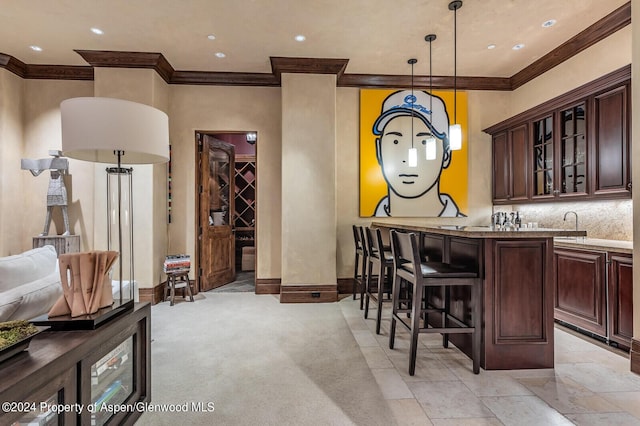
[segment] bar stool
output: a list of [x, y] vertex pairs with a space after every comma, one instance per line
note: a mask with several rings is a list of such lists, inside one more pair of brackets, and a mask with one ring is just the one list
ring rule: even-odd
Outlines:
[[185, 288], [186, 293], [184, 297], [189, 296], [191, 302], [195, 301], [194, 300], [191, 289], [189, 278], [189, 270], [183, 270], [181, 271], [166, 272], [167, 278], [167, 282], [164, 290], [164, 294], [163, 301], [166, 301], [167, 297], [167, 292], [170, 291], [170, 306], [174, 306], [175, 290], [181, 288]]
[[368, 277], [367, 272], [370, 261], [369, 254], [369, 248], [366, 242], [366, 234], [363, 226], [358, 226], [358, 230], [359, 238], [362, 243], [363, 255], [363, 260], [361, 274], [360, 299], [360, 310], [363, 310], [364, 306], [365, 293], [366, 289], [366, 285]]
[[[392, 281], [393, 256], [391, 252], [384, 247], [380, 230], [381, 229], [366, 227], [365, 230], [366, 235], [365, 244], [368, 249], [369, 260], [368, 267], [366, 285], [366, 296], [364, 317], [368, 319], [368, 314], [370, 299], [373, 299], [377, 305], [376, 334], [380, 334], [380, 330], [382, 314], [383, 296], [386, 283], [387, 293]], [[376, 276], [376, 286], [373, 285], [373, 277]]]
[[[409, 370], [409, 374], [413, 376], [415, 371], [418, 337], [419, 333], [443, 333], [443, 346], [448, 347], [448, 335], [452, 333], [472, 333], [472, 350], [473, 372], [478, 375], [479, 370], [482, 321], [480, 317], [481, 312], [480, 307], [482, 281], [479, 276], [478, 272], [440, 262], [421, 262], [417, 238], [414, 233], [401, 233], [391, 230], [393, 261], [392, 319], [389, 340], [389, 348], [393, 349], [394, 345], [396, 322], [399, 321], [411, 332]], [[456, 286], [471, 286], [471, 323], [466, 323], [449, 312], [450, 301], [450, 288]], [[424, 299], [424, 290], [435, 287], [442, 287], [443, 307], [437, 307], [428, 303], [428, 297]], [[410, 308], [402, 304], [400, 298], [400, 282], [406, 282], [413, 292]], [[429, 327], [428, 313], [440, 313], [440, 327]], [[401, 313], [410, 313], [410, 323], [405, 322], [399, 315]], [[419, 324], [422, 318], [424, 322], [422, 328]]]
[[[365, 269], [366, 259], [364, 249], [363, 242], [360, 236], [361, 233], [359, 227], [360, 226], [352, 225], [355, 247], [355, 261], [354, 265], [353, 288], [353, 300], [356, 300], [356, 294], [357, 288], [364, 286], [364, 281], [362, 278], [365, 273]], [[362, 263], [360, 263], [360, 259], [362, 259]]]

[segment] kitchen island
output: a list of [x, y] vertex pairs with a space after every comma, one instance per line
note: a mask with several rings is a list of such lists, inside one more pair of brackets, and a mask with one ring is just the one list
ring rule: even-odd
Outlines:
[[[491, 227], [449, 226], [434, 226], [405, 223], [373, 222], [372, 226], [388, 232], [391, 229], [418, 233], [422, 254], [430, 260], [463, 265], [475, 268], [483, 279], [481, 365], [485, 370], [513, 369], [554, 368], [554, 288], [553, 257], [554, 237], [586, 237], [586, 231], [574, 231], [557, 229], [529, 228], [514, 230], [502, 230]], [[452, 294], [451, 311], [456, 317], [468, 321], [471, 315], [470, 290], [462, 288]], [[449, 340], [469, 356], [471, 352], [471, 335], [457, 334], [451, 336]], [[428, 295], [430, 303], [441, 306], [442, 296], [436, 291]], [[430, 325], [438, 326], [438, 318], [429, 318]]]

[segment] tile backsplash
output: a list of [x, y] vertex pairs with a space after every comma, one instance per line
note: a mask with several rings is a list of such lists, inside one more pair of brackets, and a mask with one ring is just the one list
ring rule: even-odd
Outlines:
[[575, 223], [575, 216], [571, 214], [567, 216], [567, 220], [563, 221], [564, 214], [568, 211], [575, 211], [578, 216], [578, 228], [587, 230], [587, 238], [593, 238], [628, 241], [633, 241], [633, 224], [632, 199], [619, 200], [579, 202], [545, 203], [507, 206], [494, 206], [494, 211], [519, 211], [522, 218], [522, 223], [537, 222], [539, 227], [565, 229], [574, 229]]

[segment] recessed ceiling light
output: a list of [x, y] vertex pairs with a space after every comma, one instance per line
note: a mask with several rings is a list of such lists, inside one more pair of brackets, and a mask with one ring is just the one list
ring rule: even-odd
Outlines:
[[103, 35], [104, 33], [101, 29], [94, 27], [92, 29], [91, 27], [91, 32], [92, 32], [97, 35]]
[[215, 40], [216, 37], [214, 36], [216, 35], [210, 34], [206, 37], [210, 40]]
[[296, 35], [294, 38], [296, 41], [301, 42], [305, 41], [306, 39], [307, 38], [303, 35]]
[[218, 52], [214, 54], [216, 55], [215, 56], [219, 58], [223, 58], [227, 56], [222, 52]]
[[491, 50], [496, 48], [496, 45], [494, 44], [489, 44], [487, 47], [487, 49]]
[[43, 50], [42, 48], [36, 45], [31, 45], [30, 47], [33, 51], [40, 52]]
[[556, 24], [557, 21], [555, 19], [551, 19], [542, 23], [542, 27], [547, 28], [552, 26]]
[[525, 45], [523, 44], [517, 44], [512, 47], [513, 50], [519, 50], [525, 47]]

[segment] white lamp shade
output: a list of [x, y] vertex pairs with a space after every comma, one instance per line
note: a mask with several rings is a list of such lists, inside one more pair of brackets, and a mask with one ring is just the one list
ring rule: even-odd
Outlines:
[[147, 105], [119, 99], [95, 97], [81, 97], [66, 100], [60, 103], [62, 124], [62, 150], [64, 156], [87, 161], [105, 163], [113, 163], [117, 161], [114, 151], [124, 151], [121, 162], [125, 164], [140, 164], [161, 163], [169, 161], [169, 144], [168, 117], [164, 112]]
[[451, 150], [460, 150], [462, 147], [462, 130], [460, 124], [454, 124], [449, 127], [449, 144]]
[[408, 158], [408, 163], [409, 167], [417, 167], [417, 148], [411, 148], [409, 149]]

